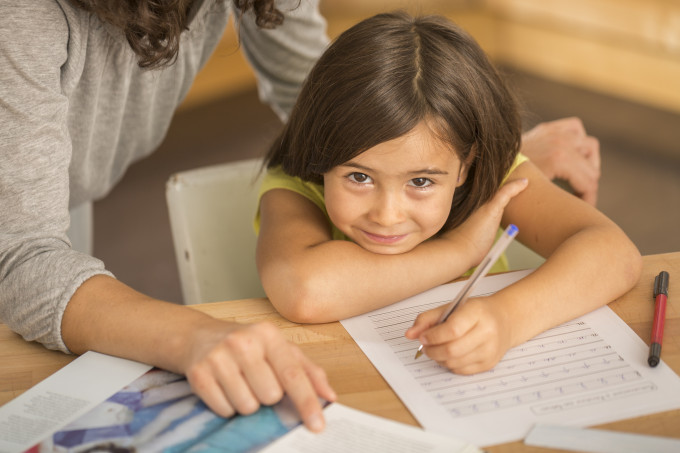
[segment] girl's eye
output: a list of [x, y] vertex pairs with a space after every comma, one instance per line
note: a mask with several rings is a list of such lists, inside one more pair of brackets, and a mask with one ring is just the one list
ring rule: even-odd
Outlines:
[[362, 173], [356, 172], [354, 172], [347, 176], [353, 182], [363, 184], [369, 183], [371, 182], [371, 178], [367, 175]]
[[415, 178], [410, 181], [410, 184], [418, 188], [427, 187], [433, 184], [432, 180], [431, 180], [427, 178]]

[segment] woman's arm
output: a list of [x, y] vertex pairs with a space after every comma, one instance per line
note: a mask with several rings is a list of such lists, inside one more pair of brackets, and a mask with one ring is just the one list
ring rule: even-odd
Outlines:
[[585, 202], [556, 187], [530, 162], [525, 162], [513, 173], [512, 177], [526, 177], [530, 181], [527, 189], [508, 204], [502, 222], [516, 224], [519, 228], [519, 240], [548, 259], [542, 266], [520, 281], [488, 297], [471, 299], [442, 325], [434, 327], [439, 315], [439, 309], [422, 314], [407, 333], [407, 337], [420, 339], [425, 345], [426, 354], [456, 372], [465, 374], [483, 371], [493, 367], [509, 349], [545, 330], [591, 311], [612, 301], [630, 289], [638, 280], [641, 270], [641, 257], [635, 246], [611, 220]]
[[99, 275], [89, 279], [75, 292], [66, 309], [61, 326], [63, 339], [72, 352], [79, 353], [92, 350], [154, 365], [167, 370], [186, 375], [194, 391], [217, 414], [226, 417], [238, 412], [245, 414], [252, 413], [262, 404], [274, 404], [286, 393], [298, 409], [306, 425], [315, 432], [323, 429], [323, 416], [317, 395], [331, 401], [336, 398], [322, 369], [314, 364], [293, 344], [285, 340], [276, 327], [267, 323], [248, 325], [220, 321], [189, 307], [164, 302], [142, 295], [109, 276]]
[[387, 255], [370, 252], [350, 241], [332, 240], [329, 223], [318, 207], [301, 195], [285, 189], [270, 190], [262, 196], [260, 206], [261, 225], [257, 250], [258, 269], [265, 291], [276, 308], [285, 317], [296, 322], [327, 322], [354, 316], [398, 301], [458, 277], [478, 263], [490, 247], [499, 225], [503, 209], [511, 197], [522, 190], [526, 184], [521, 181], [514, 181], [503, 188], [491, 202], [481, 208], [462, 226], [438, 238], [425, 241], [410, 251], [396, 255]]
[[258, 92], [261, 100], [271, 106], [280, 119], [285, 121], [293, 107], [304, 79], [330, 42], [326, 33], [326, 22], [319, 10], [319, 0], [295, 1], [297, 0], [276, 1], [276, 6], [284, 15], [284, 23], [271, 30], [262, 30], [256, 23], [252, 11], [237, 21], [238, 30], [242, 51], [253, 70], [258, 82]]

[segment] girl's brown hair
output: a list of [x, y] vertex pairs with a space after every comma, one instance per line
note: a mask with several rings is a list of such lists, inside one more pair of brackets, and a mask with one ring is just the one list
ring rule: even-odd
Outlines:
[[378, 15], [363, 21], [341, 34], [319, 60], [307, 78], [288, 122], [268, 153], [266, 160], [268, 167], [281, 166], [286, 173], [319, 184], [323, 184], [323, 174], [378, 144], [404, 135], [422, 121], [426, 122], [440, 140], [447, 144], [469, 168], [465, 183], [456, 190], [451, 211], [443, 230], [457, 226], [495, 194], [518, 152], [521, 138], [521, 122], [515, 100], [502, 79], [473, 38], [457, 26], [440, 16], [412, 17], [403, 11]]
[[[73, 4], [89, 12], [96, 14], [100, 20], [113, 25], [122, 30], [132, 49], [138, 55], [138, 65], [142, 68], [154, 69], [173, 63], [178, 53], [181, 32], [188, 29], [189, 11], [195, 0], [70, 0]], [[256, 16], [256, 23], [259, 27], [269, 29], [274, 28], [283, 22], [283, 14], [274, 6], [275, 0], [233, 0], [234, 5], [241, 15], [252, 8]]]

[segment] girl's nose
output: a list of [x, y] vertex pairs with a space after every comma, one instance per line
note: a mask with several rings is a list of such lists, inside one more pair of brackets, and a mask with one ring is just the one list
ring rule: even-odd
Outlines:
[[382, 226], [389, 226], [401, 223], [405, 218], [404, 202], [399, 195], [390, 193], [382, 193], [375, 198], [369, 214], [370, 220]]

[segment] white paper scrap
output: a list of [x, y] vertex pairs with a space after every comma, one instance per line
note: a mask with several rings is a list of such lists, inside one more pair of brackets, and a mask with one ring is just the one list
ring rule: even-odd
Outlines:
[[591, 453], [675, 453], [680, 452], [680, 439], [627, 433], [596, 429], [587, 429], [554, 425], [537, 424], [529, 433], [523, 442], [528, 445], [548, 448]]

